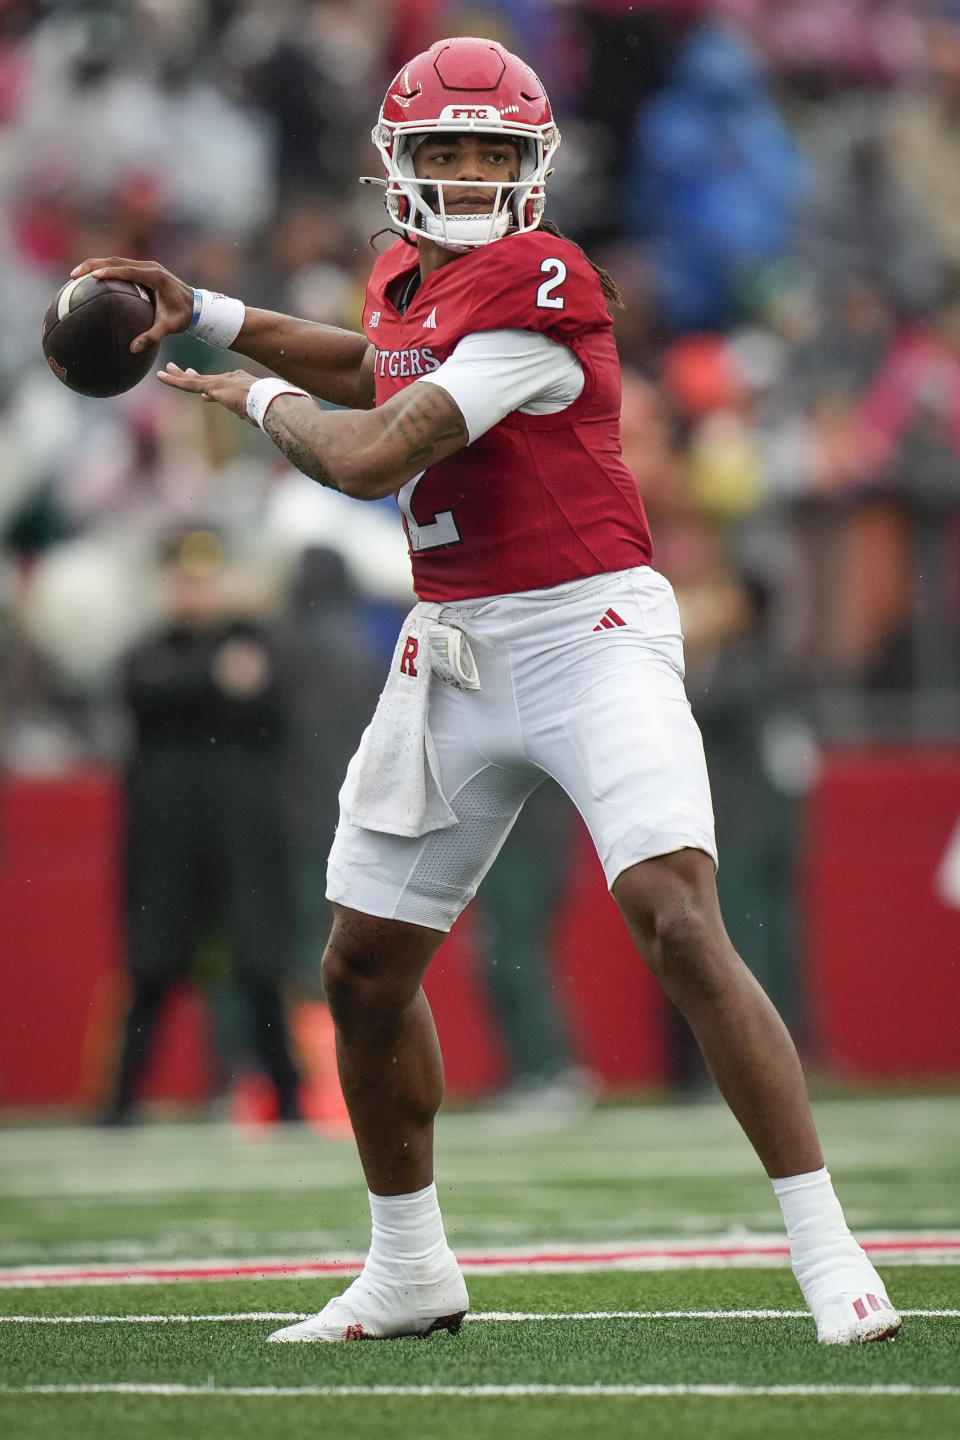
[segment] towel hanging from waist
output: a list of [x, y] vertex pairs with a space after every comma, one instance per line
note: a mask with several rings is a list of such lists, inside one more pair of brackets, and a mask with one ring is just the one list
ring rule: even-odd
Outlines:
[[440, 604], [420, 601], [405, 619], [393, 654], [388, 677], [372, 718], [349, 765], [339, 798], [343, 816], [356, 826], [411, 838], [459, 823], [443, 792], [438, 757], [429, 725], [429, 697], [431, 674], [463, 691], [481, 688], [476, 664], [464, 631], [439, 622]]

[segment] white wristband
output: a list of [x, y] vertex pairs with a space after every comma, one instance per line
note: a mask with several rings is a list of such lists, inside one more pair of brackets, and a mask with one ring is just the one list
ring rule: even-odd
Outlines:
[[207, 343], [220, 348], [230, 348], [242, 328], [245, 317], [245, 304], [239, 299], [203, 289], [195, 289], [192, 319], [188, 328], [199, 338]]
[[268, 377], [254, 381], [247, 394], [246, 407], [248, 417], [262, 429], [268, 407], [279, 395], [290, 394], [310, 398], [308, 392], [296, 386], [276, 378]]

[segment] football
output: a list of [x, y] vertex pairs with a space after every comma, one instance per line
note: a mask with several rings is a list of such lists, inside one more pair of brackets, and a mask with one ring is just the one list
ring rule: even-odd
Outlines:
[[134, 355], [129, 348], [133, 339], [152, 325], [156, 311], [153, 292], [138, 284], [120, 279], [99, 279], [90, 274], [66, 282], [48, 306], [42, 325], [42, 349], [50, 369], [64, 385], [83, 396], [103, 398], [117, 395], [135, 386], [155, 364], [158, 346]]

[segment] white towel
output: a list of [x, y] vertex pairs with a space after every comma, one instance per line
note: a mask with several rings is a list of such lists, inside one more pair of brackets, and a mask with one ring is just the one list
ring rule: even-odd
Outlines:
[[438, 678], [460, 690], [466, 691], [479, 690], [481, 686], [475, 660], [464, 632], [453, 626], [432, 622], [428, 627], [431, 665], [432, 671]]
[[[439, 677], [462, 688], [479, 689], [474, 660], [462, 632], [438, 624], [439, 604], [419, 602], [404, 622], [391, 662], [389, 674], [372, 719], [349, 766], [340, 795], [341, 810], [346, 819], [360, 827], [411, 838], [459, 823], [441, 789], [437, 751], [428, 725], [429, 694], [435, 651], [455, 661], [454, 673], [442, 674], [444, 667], [437, 665]], [[443, 631], [452, 632], [447, 645]]]

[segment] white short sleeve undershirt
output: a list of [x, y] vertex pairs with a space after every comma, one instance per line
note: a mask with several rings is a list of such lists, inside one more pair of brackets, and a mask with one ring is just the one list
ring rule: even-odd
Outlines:
[[578, 399], [584, 384], [583, 368], [573, 351], [539, 332], [507, 329], [472, 333], [461, 339], [448, 359], [421, 381], [442, 387], [457, 404], [467, 425], [470, 443], [514, 411], [536, 415], [556, 414]]

